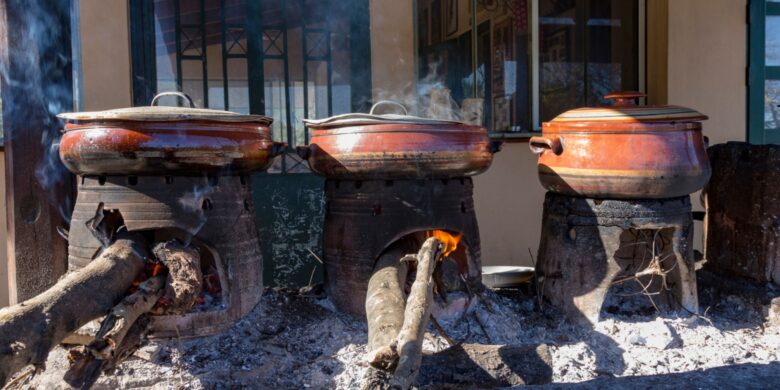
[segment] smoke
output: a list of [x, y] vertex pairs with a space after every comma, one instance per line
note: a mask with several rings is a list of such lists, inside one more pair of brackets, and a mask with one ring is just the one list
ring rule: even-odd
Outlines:
[[194, 185], [192, 191], [193, 192], [188, 192], [179, 197], [178, 201], [183, 210], [184, 211], [197, 216], [198, 220], [198, 227], [190, 233], [195, 236], [205, 225], [208, 219], [204, 211], [209, 210], [213, 207], [210, 196], [215, 190], [216, 183], [208, 183], [210, 184]]
[[[441, 68], [441, 59], [428, 64], [428, 70], [425, 76], [416, 82], [410, 81], [396, 92], [378, 89], [373, 91], [374, 101], [389, 100], [403, 104], [407, 109], [409, 114], [426, 118], [457, 121], [462, 120], [461, 108], [452, 95], [451, 89], [447, 87]], [[375, 113], [380, 114], [389, 113], [400, 114], [397, 108], [385, 109], [377, 107]]]
[[[70, 56], [70, 32], [69, 15], [70, 1], [30, 1], [8, 0], [5, 5], [8, 18], [18, 22], [8, 26], [8, 63], [0, 63], [0, 75], [3, 87], [4, 142], [13, 144], [22, 133], [37, 130], [41, 132], [40, 145], [42, 158], [34, 170], [34, 177], [48, 195], [48, 200], [58, 211], [69, 224], [71, 200], [68, 188], [63, 188], [71, 176], [59, 159], [58, 152], [61, 124], [55, 115], [72, 109], [73, 100], [72, 85], [72, 60]], [[20, 140], [20, 151], [28, 146]], [[17, 150], [15, 158], [21, 157]], [[66, 199], [57, 198], [64, 195]]]

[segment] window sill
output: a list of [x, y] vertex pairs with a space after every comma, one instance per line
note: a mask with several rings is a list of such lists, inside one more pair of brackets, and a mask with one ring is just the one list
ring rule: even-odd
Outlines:
[[506, 142], [527, 142], [531, 137], [542, 134], [539, 132], [491, 132], [489, 135], [491, 139], [496, 140], [502, 140]]

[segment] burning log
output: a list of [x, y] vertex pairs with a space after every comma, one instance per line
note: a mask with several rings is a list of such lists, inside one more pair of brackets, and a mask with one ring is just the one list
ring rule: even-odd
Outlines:
[[432, 276], [436, 263], [442, 254], [443, 247], [441, 241], [434, 236], [425, 241], [417, 256], [417, 273], [406, 306], [403, 326], [398, 336], [397, 343], [398, 364], [391, 382], [392, 386], [407, 390], [414, 383], [420, 367], [422, 355], [422, 343], [431, 313], [433, 301], [433, 289]]
[[137, 291], [123, 299], [119, 304], [112, 309], [102, 322], [101, 326], [93, 340], [87, 346], [75, 348], [70, 355], [71, 367], [65, 377], [65, 381], [72, 386], [80, 388], [89, 388], [99, 376], [108, 367], [113, 367], [127, 354], [123, 347], [126, 336], [134, 327], [139, 317], [149, 312], [163, 295], [165, 282], [165, 276], [158, 275], [144, 281]]
[[[417, 260], [417, 272], [403, 315], [403, 323], [396, 337], [394, 338], [376, 336], [378, 329], [371, 328], [385, 323], [387, 330], [397, 328], [398, 318], [398, 306], [395, 299], [388, 300], [393, 305], [387, 311], [393, 315], [389, 320], [370, 320], [369, 324], [370, 334], [374, 335], [369, 346], [370, 353], [369, 360], [372, 367], [389, 371], [394, 369], [394, 373], [390, 381], [390, 387], [405, 389], [410, 388], [416, 377], [421, 363], [423, 338], [430, 317], [433, 300], [433, 289], [432, 274], [437, 261], [443, 253], [444, 248], [441, 241], [434, 236], [426, 240], [417, 255], [407, 255], [400, 262]], [[384, 387], [382, 374], [369, 371], [363, 385], [368, 388]], [[384, 267], [385, 288], [389, 288], [390, 284], [398, 274], [392, 267]], [[376, 309], [372, 306], [377, 300], [376, 290], [369, 289], [369, 297], [366, 308]], [[390, 343], [380, 346], [376, 344], [381, 340], [386, 341], [390, 339]], [[403, 294], [402, 283], [399, 287], [401, 297]], [[389, 295], [398, 295], [397, 291]]]
[[147, 254], [144, 239], [137, 235], [123, 234], [112, 244], [102, 251], [99, 256], [82, 269], [66, 276], [45, 292], [22, 303], [0, 310], [0, 385], [5, 384], [12, 374], [31, 364], [38, 367], [44, 363], [50, 350], [70, 333], [92, 320], [108, 312], [127, 292], [137, 275], [143, 270]]
[[[368, 341], [367, 350], [371, 353], [392, 344], [398, 335], [404, 323], [404, 312], [406, 301], [404, 287], [408, 271], [408, 263], [399, 261], [403, 255], [401, 247], [389, 250], [378, 259], [374, 272], [369, 281], [366, 303], [366, 310], [368, 322]], [[377, 367], [387, 370], [392, 370], [394, 367]], [[380, 359], [370, 358], [370, 360], [382, 360]]]
[[189, 311], [195, 304], [201, 291], [203, 280], [200, 264], [200, 255], [196, 249], [185, 245], [177, 240], [172, 240], [155, 245], [153, 251], [155, 255], [168, 269], [168, 275], [162, 300], [164, 304], [159, 314], [183, 314]]

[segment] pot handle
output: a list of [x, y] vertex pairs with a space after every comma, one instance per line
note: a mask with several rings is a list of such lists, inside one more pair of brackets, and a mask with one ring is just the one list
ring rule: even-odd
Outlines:
[[504, 141], [494, 140], [489, 142], [489, 151], [494, 154], [499, 152], [503, 149]]
[[169, 91], [167, 92], [162, 92], [155, 95], [150, 104], [152, 106], [156, 106], [158, 102], [159, 98], [166, 96], [174, 96], [178, 97], [182, 99], [189, 104], [189, 108], [196, 108], [196, 107], [191, 97], [184, 93], [176, 91]]
[[287, 148], [288, 148], [288, 144], [284, 142], [274, 142], [272, 143], [271, 152], [271, 157], [276, 157], [286, 152]]
[[647, 95], [643, 93], [635, 91], [615, 91], [617, 92], [612, 92], [604, 96], [604, 98], [610, 100], [614, 99], [615, 101], [613, 105], [618, 107], [633, 106], [637, 105], [635, 99], [640, 98], [646, 97]]
[[296, 152], [299, 157], [305, 160], [308, 160], [311, 154], [311, 151], [310, 146], [298, 146], [295, 148]]
[[381, 100], [377, 102], [371, 107], [369, 114], [374, 116], [374, 112], [377, 107], [384, 105], [392, 105], [398, 107], [400, 107], [403, 111], [403, 115], [408, 115], [408, 111], [404, 105], [398, 102], [389, 100]]
[[549, 138], [541, 136], [535, 136], [530, 138], [529, 143], [529, 147], [532, 152], [536, 154], [541, 154], [546, 150], [550, 150], [556, 155], [562, 154], [563, 150], [563, 146], [561, 138]]

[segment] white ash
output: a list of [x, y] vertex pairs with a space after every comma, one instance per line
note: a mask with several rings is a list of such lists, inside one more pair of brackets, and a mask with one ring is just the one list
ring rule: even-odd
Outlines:
[[[736, 295], [720, 296], [713, 287], [699, 285], [702, 309], [707, 309], [706, 319], [685, 313], [669, 316], [624, 316], [609, 314], [591, 330], [570, 323], [556, 310], [544, 303], [541, 308], [534, 294], [485, 291], [481, 298], [471, 299], [466, 315], [453, 315], [438, 322], [455, 341], [500, 344], [550, 344], [553, 357], [554, 383], [578, 382], [600, 377], [645, 375], [695, 371], [707, 368], [744, 363], [767, 363], [780, 360], [780, 324], [768, 322], [761, 304], [752, 298]], [[157, 389], [180, 388], [202, 389], [243, 387], [287, 389], [318, 388], [358, 389], [366, 367], [365, 358], [367, 334], [365, 320], [336, 312], [330, 302], [321, 296], [294, 291], [269, 289], [253, 312], [234, 326], [229, 333], [200, 339], [151, 341], [110, 375], [102, 375], [94, 388], [107, 389], [140, 387]], [[67, 363], [64, 350], [58, 347], [50, 356], [45, 372], [36, 376], [28, 386], [40, 388], [57, 388]], [[428, 352], [444, 349], [448, 343], [431, 326], [423, 346]], [[448, 301], [453, 302], [463, 297], [452, 295]]]

